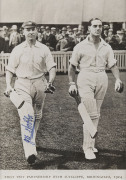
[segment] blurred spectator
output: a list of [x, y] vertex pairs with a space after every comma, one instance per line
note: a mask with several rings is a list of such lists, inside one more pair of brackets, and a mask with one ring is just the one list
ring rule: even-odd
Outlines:
[[73, 33], [72, 37], [75, 38], [76, 38], [76, 35], [78, 31], [78, 28], [73, 28]]
[[61, 34], [59, 34], [58, 40], [59, 40], [63, 39], [65, 35], [67, 32], [67, 31], [66, 27], [63, 27], [62, 30]]
[[67, 35], [67, 31], [66, 27], [63, 27], [62, 30], [62, 34], [61, 32], [62, 37], [65, 37], [66, 33]]
[[124, 36], [126, 36], [126, 29], [124, 29]]
[[113, 29], [109, 29], [108, 32], [108, 36], [105, 40], [108, 44], [112, 38], [113, 34]]
[[124, 43], [124, 50], [126, 50], [126, 29], [124, 29], [124, 35], [122, 39], [123, 45]]
[[118, 40], [118, 50], [125, 50], [125, 42], [121, 40], [123, 39], [121, 38], [120, 37], [117, 33], [116, 38], [117, 42]]
[[3, 26], [3, 37], [5, 40], [4, 54], [5, 53], [9, 53], [9, 34], [7, 26]]
[[3, 37], [3, 28], [0, 27], [0, 53], [4, 53], [5, 45], [5, 39]]
[[67, 26], [67, 30], [66, 34], [69, 34], [70, 29], [71, 30], [70, 26]]
[[50, 34], [50, 30], [49, 26], [46, 26], [45, 31], [43, 34], [42, 44], [43, 43], [44, 44], [48, 43], [48, 38]]
[[113, 36], [113, 29], [109, 29], [108, 32], [108, 36], [111, 37]]
[[56, 47], [57, 41], [55, 36], [56, 34], [56, 29], [57, 28], [53, 27], [52, 26], [51, 31], [48, 42], [50, 44], [50, 48], [51, 46], [55, 52], [56, 49]]
[[69, 29], [69, 37], [73, 37], [73, 30], [71, 29]]
[[36, 28], [38, 33], [39, 31], [40, 33], [40, 27], [38, 26]]
[[42, 42], [42, 36], [41, 32], [38, 32], [38, 36], [37, 39], [41, 44]]
[[76, 37], [78, 33], [80, 33], [79, 37], [81, 38], [81, 41], [85, 39], [85, 36], [83, 30], [79, 28], [77, 34], [76, 33]]
[[43, 34], [47, 31], [45, 31], [45, 27], [43, 26], [41, 26], [40, 29], [41, 34]]
[[55, 27], [51, 27], [51, 35], [52, 33], [55, 37], [56, 33], [56, 28]]
[[111, 46], [113, 50], [118, 50], [119, 44], [119, 43], [116, 38], [116, 34], [115, 36], [114, 34], [109, 42], [110, 47]]
[[75, 45], [82, 41], [83, 39], [83, 37], [81, 37], [81, 33], [79, 31], [78, 33], [77, 31], [76, 36], [74, 39]]
[[21, 42], [25, 41], [25, 37], [23, 33], [23, 29], [21, 28], [20, 27], [19, 32], [21, 40]]
[[85, 35], [84, 30], [84, 26], [82, 25], [78, 25], [78, 32], [80, 32], [82, 37], [84, 37], [84, 33]]
[[61, 36], [61, 32], [63, 32], [58, 28], [56, 28], [56, 35], [55, 35], [57, 42], [58, 42]]
[[81, 26], [81, 30], [83, 35], [86, 33], [84, 32], [85, 30], [84, 26]]
[[120, 42], [120, 38], [116, 33], [115, 37], [116, 35], [116, 40], [117, 40], [119, 44]]
[[59, 40], [56, 46], [56, 50], [59, 51], [61, 51], [67, 43], [67, 38], [68, 34], [65, 34], [63, 38], [62, 36], [62, 39]]
[[21, 39], [20, 35], [17, 31], [17, 26], [15, 25], [13, 25], [11, 29], [12, 29], [12, 33], [10, 34], [10, 38], [9, 42], [10, 52], [12, 51], [14, 47], [21, 43]]
[[106, 38], [108, 38], [108, 34], [109, 26], [108, 25], [104, 25], [103, 28], [103, 32], [102, 37], [106, 42]]
[[118, 29], [117, 34], [120, 38], [120, 40], [121, 42], [124, 36], [124, 31], [123, 30], [119, 30]]
[[73, 51], [74, 45], [75, 47], [75, 43], [73, 39], [74, 38], [69, 37], [68, 33], [67, 35], [66, 33], [64, 39], [65, 39], [67, 43], [63, 46], [60, 50], [64, 52], [69, 51]]
[[49, 47], [50, 47], [50, 50], [54, 50], [55, 52], [56, 48], [56, 43], [57, 43], [55, 35], [56, 33], [56, 28], [52, 27], [50, 32], [50, 29], [47, 25], [45, 34], [43, 34], [43, 36], [42, 43], [43, 43]]

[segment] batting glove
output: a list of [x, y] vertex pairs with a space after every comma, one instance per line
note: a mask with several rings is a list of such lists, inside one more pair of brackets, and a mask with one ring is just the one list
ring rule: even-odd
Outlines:
[[78, 92], [75, 82], [70, 82], [69, 85], [70, 83], [69, 92], [70, 96], [74, 96], [75, 94], [78, 95]]
[[50, 93], [53, 94], [55, 90], [55, 88], [50, 81], [49, 83], [48, 81], [46, 88], [44, 92], [46, 93]]
[[122, 93], [124, 89], [124, 85], [120, 79], [117, 79], [115, 83], [115, 91], [120, 92], [118, 93]]
[[10, 93], [15, 90], [11, 87], [11, 85], [9, 85], [8, 87], [7, 85], [6, 92], [5, 90], [4, 94], [6, 97], [10, 97]]

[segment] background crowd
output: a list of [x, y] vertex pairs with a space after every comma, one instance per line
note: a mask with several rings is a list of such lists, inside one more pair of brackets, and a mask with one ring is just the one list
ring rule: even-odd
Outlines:
[[[71, 28], [71, 26], [65, 26], [61, 28], [56, 28], [52, 26], [38, 26], [38, 35], [37, 40], [42, 43], [48, 46], [51, 51], [64, 51], [64, 52], [73, 50], [74, 46], [86, 38], [89, 33], [87, 29], [86, 33], [84, 27], [85, 26], [79, 25], [75, 28]], [[0, 27], [0, 52], [9, 53], [11, 52], [13, 48], [25, 40], [25, 38], [23, 34], [23, 30], [22, 28], [18, 28], [17, 25], [12, 25], [11, 29], [6, 26]], [[110, 44], [113, 50], [126, 50], [126, 29], [123, 29], [119, 30], [115, 33], [113, 33], [113, 29], [111, 29], [108, 25], [104, 25], [103, 28], [102, 38], [108, 43]]]

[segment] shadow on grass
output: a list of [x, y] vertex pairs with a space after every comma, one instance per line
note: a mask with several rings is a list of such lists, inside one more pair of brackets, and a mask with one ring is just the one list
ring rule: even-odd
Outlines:
[[[39, 147], [38, 146], [37, 151], [41, 151], [43, 153], [50, 153], [56, 155], [58, 155], [58, 157], [55, 157], [51, 160], [40, 160], [35, 164], [32, 167], [35, 169], [46, 169], [46, 167], [51, 166], [57, 166], [56, 170], [57, 169], [62, 169], [67, 170], [72, 168], [70, 166], [73, 164], [71, 163], [77, 162], [85, 164], [87, 163], [92, 166], [94, 167], [94, 169], [126, 169], [125, 160], [126, 155], [124, 151], [112, 150], [103, 149], [99, 150], [99, 152], [96, 156], [98, 157], [94, 160], [86, 160], [83, 153], [82, 152], [66, 151], [64, 150], [50, 149]], [[65, 165], [65, 164], [69, 162], [69, 165]], [[85, 167], [83, 164], [83, 169], [85, 169]], [[79, 169], [79, 164], [78, 167], [75, 169]], [[82, 170], [82, 165], [81, 168]]]

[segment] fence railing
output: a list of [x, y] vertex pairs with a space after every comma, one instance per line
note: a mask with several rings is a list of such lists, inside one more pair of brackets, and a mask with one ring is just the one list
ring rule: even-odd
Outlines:
[[[68, 71], [69, 61], [70, 57], [71, 59], [72, 51], [64, 52], [58, 51], [54, 51], [56, 52], [52, 52], [53, 57], [55, 62], [56, 62], [57, 66], [56, 70], [57, 72], [61, 72], [65, 73]], [[118, 66], [120, 70], [126, 70], [126, 51], [124, 50], [115, 50], [114, 53], [115, 59], [117, 59], [117, 66]], [[0, 54], [0, 74], [3, 74], [4, 76], [6, 69], [6, 67], [8, 63], [10, 54], [8, 53], [4, 53], [6, 54]]]
[[114, 50], [114, 56], [117, 61], [117, 66], [118, 66], [120, 70], [126, 70], [126, 50]]

